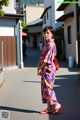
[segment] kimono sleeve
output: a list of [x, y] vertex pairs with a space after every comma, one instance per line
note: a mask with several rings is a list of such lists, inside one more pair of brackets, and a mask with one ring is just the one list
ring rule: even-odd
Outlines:
[[48, 47], [44, 60], [44, 62], [48, 64], [52, 64], [56, 53], [56, 47], [54, 46], [48, 46]]

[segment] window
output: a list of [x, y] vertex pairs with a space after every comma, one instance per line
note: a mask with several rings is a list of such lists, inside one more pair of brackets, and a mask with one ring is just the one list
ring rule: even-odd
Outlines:
[[47, 21], [48, 19], [48, 11], [47, 13]]
[[46, 24], [46, 14], [43, 19], [44, 24]]
[[71, 26], [68, 26], [67, 30], [68, 40], [68, 44], [71, 44]]

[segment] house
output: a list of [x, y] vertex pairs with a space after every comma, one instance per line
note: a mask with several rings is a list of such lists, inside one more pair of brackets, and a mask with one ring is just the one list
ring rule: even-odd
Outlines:
[[[59, 22], [59, 23], [55, 20], [63, 14], [62, 10], [59, 14], [58, 10], [57, 12], [56, 9], [59, 5], [57, 2], [57, 0], [44, 0], [44, 10], [40, 18], [43, 20], [43, 28], [46, 26], [51, 26], [55, 29], [56, 33], [59, 33], [59, 35], [62, 35], [63, 31], [63, 22]], [[43, 40], [44, 42], [45, 45], [45, 40]], [[59, 50], [58, 49], [58, 51], [59, 51]]]
[[42, 19], [40, 19], [40, 17], [44, 10], [44, 8], [43, 4], [38, 4], [34, 5], [23, 5], [23, 8], [22, 13], [25, 14], [24, 20], [25, 22], [28, 26], [29, 31], [28, 32], [28, 40], [26, 41], [27, 47], [32, 47], [37, 48], [39, 45], [40, 41], [44, 40], [43, 39], [42, 34]]
[[59, 5], [57, 2], [57, 0], [44, 0], [44, 10], [40, 18], [43, 19], [43, 28], [48, 25], [52, 26], [54, 29], [58, 28], [62, 26], [63, 22], [58, 23], [57, 24], [56, 19], [62, 15], [64, 13], [62, 12], [58, 13], [60, 12], [56, 11], [56, 9]]
[[29, 47], [38, 48], [39, 47], [39, 43], [42, 42], [43, 42], [42, 31], [42, 20], [40, 19], [36, 19], [38, 20], [35, 20], [28, 24], [29, 31], [28, 34], [27, 46]]
[[[63, 13], [63, 11], [60, 12], [56, 11], [56, 9], [60, 4], [59, 5], [57, 0], [44, 0], [44, 10], [40, 18], [43, 20], [43, 28], [47, 26], [52, 26], [54, 29], [57, 37], [56, 38], [55, 40], [57, 41], [58, 39], [57, 38], [59, 38], [59, 42], [60, 41], [59, 43], [58, 41], [56, 45], [58, 49], [57, 50], [57, 57], [59, 60], [62, 53], [63, 38], [64, 37], [63, 34], [63, 22], [57, 22], [56, 19], [60, 17]], [[43, 43], [45, 44], [46, 42], [44, 38], [43, 42], [44, 41]]]
[[[66, 59], [69, 59], [70, 55], [71, 56], [73, 57], [76, 64], [76, 66], [77, 64], [79, 68], [80, 66], [80, 2], [78, 1], [71, 1], [69, 5], [69, 3], [65, 4], [63, 3], [59, 6], [57, 10], [60, 11], [64, 11], [64, 15], [63, 15], [56, 20], [59, 22], [63, 21], [64, 23], [64, 35], [65, 47], [65, 51]], [[76, 2], [73, 4], [71, 4], [71, 2]]]
[[21, 67], [21, 68], [23, 67], [23, 63], [22, 48], [22, 34], [21, 36], [22, 32], [21, 25], [19, 21], [21, 18], [22, 20], [23, 15], [21, 14], [17, 14], [16, 11], [16, 2], [20, 1], [18, 0], [10, 0], [10, 3], [8, 7], [3, 7], [4, 11], [5, 11], [5, 15], [4, 16], [0, 16], [0, 66], [2, 66], [4, 70], [5, 69], [11, 69]]

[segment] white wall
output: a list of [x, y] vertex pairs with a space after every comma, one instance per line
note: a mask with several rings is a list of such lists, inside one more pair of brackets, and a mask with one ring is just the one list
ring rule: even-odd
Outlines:
[[[42, 30], [42, 26], [35, 26], [33, 27], [29, 27], [29, 32], [32, 33], [41, 32]], [[30, 35], [30, 42], [27, 41], [26, 45], [28, 46], [26, 47], [33, 47], [33, 35]], [[41, 34], [37, 34], [37, 48], [39, 45], [40, 41], [44, 40], [43, 39], [42, 32]]]
[[44, 10], [44, 6], [42, 5], [43, 6], [37, 5], [27, 5], [26, 8], [26, 23], [28, 24], [33, 21], [40, 18]]
[[9, 6], [7, 7], [3, 6], [3, 8], [5, 12], [6, 13], [10, 13], [15, 14], [16, 13], [15, 9], [16, 5], [15, 7], [15, 1], [17, 0], [10, 0]]
[[6, 26], [5, 28], [5, 26], [1, 27], [0, 25], [0, 36], [14, 36], [14, 27], [10, 27]]
[[[51, 25], [52, 26], [51, 8], [49, 9], [48, 10], [47, 13], [44, 15], [44, 17], [43, 17], [43, 28], [49, 25]], [[46, 16], [46, 24], [44, 23], [44, 17]], [[47, 19], [47, 13], [48, 13], [48, 19]], [[53, 25], [54, 26], [54, 25]]]
[[58, 11], [56, 10], [60, 4], [59, 5], [58, 0], [44, 0], [44, 8], [46, 8], [50, 6], [52, 7], [48, 10], [49, 14], [49, 21], [45, 22], [47, 23], [43, 25], [43, 29], [46, 25], [50, 25], [54, 27], [52, 28], [56, 28], [56, 27], [57, 25], [57, 27], [62, 25], [64, 23], [62, 22], [61, 22], [56, 25], [54, 24], [58, 23], [56, 21], [56, 19], [63, 15], [63, 11]]
[[0, 19], [0, 36], [14, 36], [15, 35], [15, 31], [16, 21], [15, 19], [9, 19], [5, 18], [7, 19]]
[[49, 16], [49, 21], [46, 21], [46, 24], [43, 25], [43, 29], [46, 25], [50, 25], [54, 27], [55, 29], [55, 1], [53, 0], [44, 0], [44, 8], [46, 8], [50, 6], [52, 7], [48, 10]]
[[[75, 27], [74, 25], [73, 27], [74, 21], [74, 19], [68, 18], [69, 19], [65, 20], [65, 24], [64, 29], [65, 36], [66, 50], [66, 58], [68, 58], [70, 56], [76, 57], [76, 46], [74, 45], [76, 45], [75, 41], [76, 43], [76, 37], [75, 32], [76, 34]], [[72, 40], [71, 44], [68, 44], [68, 40], [67, 29], [68, 26], [71, 26], [71, 42]]]
[[[76, 21], [76, 8], [75, 4], [71, 4], [65, 9], [65, 13], [67, 13], [71, 11], [69, 10], [74, 11], [74, 17], [70, 17], [64, 21], [64, 34], [65, 38], [63, 39], [65, 39], [66, 53], [66, 58], [69, 58], [69, 56], [73, 56], [74, 57], [76, 62], [78, 61], [78, 52], [77, 39], [77, 28], [76, 24], [77, 26]], [[68, 44], [68, 40], [67, 31], [67, 27], [70, 26], [71, 26], [71, 40], [72, 40], [71, 44]]]

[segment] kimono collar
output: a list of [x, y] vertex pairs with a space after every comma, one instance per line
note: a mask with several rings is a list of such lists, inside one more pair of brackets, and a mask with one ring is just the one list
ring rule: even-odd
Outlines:
[[54, 42], [54, 39], [50, 39], [52, 40], [47, 41], [47, 43], [52, 42]]

